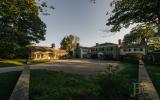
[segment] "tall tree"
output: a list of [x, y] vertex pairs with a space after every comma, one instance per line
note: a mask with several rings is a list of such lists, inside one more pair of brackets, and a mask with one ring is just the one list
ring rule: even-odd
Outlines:
[[143, 25], [139, 25], [133, 28], [130, 33], [125, 35], [124, 38], [124, 40], [123, 40], [126, 45], [128, 45], [137, 44], [146, 46], [148, 49], [148, 51], [152, 51], [158, 48], [159, 46], [160, 48], [160, 42], [159, 44], [160, 40], [160, 37], [157, 37], [156, 34], [156, 30], [155, 26], [151, 25], [153, 24], [149, 24], [145, 25], [147, 24], [141, 24]]
[[151, 24], [142, 24], [140, 25], [135, 26], [137, 27], [132, 28], [131, 32], [128, 34], [124, 36], [124, 40], [126, 44], [138, 44], [145, 45], [147, 41], [150, 41], [148, 40], [155, 36], [156, 30], [155, 26], [154, 26]]
[[159, 36], [160, 34], [160, 0], [113, 0], [112, 4], [110, 5], [114, 7], [111, 17], [108, 20], [107, 25], [111, 25], [113, 26], [111, 30], [112, 31], [118, 31], [122, 28], [125, 27], [125, 28], [132, 24], [137, 23], [150, 23], [155, 24], [158, 29]]
[[[19, 48], [20, 47], [24, 47], [32, 42], [38, 42], [45, 39], [44, 34], [45, 36], [46, 29], [45, 31], [46, 26], [45, 25], [41, 20], [38, 15], [39, 15], [39, 12], [38, 7], [35, 1], [36, 0], [1, 0], [0, 3], [0, 42], [0, 48], [1, 54], [6, 54], [6, 56], [11, 53], [13, 52], [14, 53], [15, 49]], [[12, 52], [10, 52], [11, 50]]]
[[64, 37], [61, 42], [60, 45], [61, 43], [61, 49], [67, 50], [68, 52], [72, 50], [70, 49], [76, 48], [76, 46], [79, 40], [79, 37], [73, 35], [69, 35], [69, 36]]

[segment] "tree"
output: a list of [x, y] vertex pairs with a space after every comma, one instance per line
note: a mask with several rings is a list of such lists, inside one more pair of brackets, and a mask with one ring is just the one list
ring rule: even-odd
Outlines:
[[129, 32], [131, 33], [124, 36], [124, 40], [126, 44], [135, 44], [146, 45], [146, 42], [148, 42], [150, 38], [154, 37], [156, 32], [156, 31], [155, 27], [151, 24], [143, 24], [139, 25], [135, 26], [137, 27], [132, 28], [131, 32]]
[[126, 28], [130, 26], [131, 24], [138, 23], [151, 23], [155, 25], [158, 29], [159, 36], [160, 34], [160, 0], [113, 0], [113, 3], [112, 1], [111, 6], [114, 6], [114, 8], [112, 12], [113, 14], [111, 16], [108, 20], [107, 25], [112, 25], [113, 27], [111, 29], [112, 32], [119, 31], [120, 31], [120, 29], [124, 27]]
[[160, 43], [156, 41], [160, 41], [160, 37], [157, 37], [155, 33], [156, 33], [156, 29], [155, 26], [154, 26], [151, 24], [142, 24], [137, 26], [133, 28], [132, 28], [131, 32], [129, 34], [125, 35], [123, 40], [126, 45], [130, 45], [135, 44], [143, 45], [147, 47], [149, 51], [152, 51], [158, 48], [159, 46], [160, 48]]
[[64, 37], [61, 42], [60, 45], [61, 43], [61, 49], [67, 50], [68, 52], [72, 50], [70, 49], [76, 48], [76, 46], [79, 40], [79, 37], [73, 35], [69, 35], [69, 36]]
[[38, 42], [45, 39], [44, 34], [45, 36], [46, 29], [45, 31], [46, 26], [41, 20], [39, 16], [38, 17], [39, 13], [38, 7], [36, 4], [35, 0], [22, 0], [24, 1], [18, 0], [1, 0], [0, 3], [0, 38], [0, 48], [1, 54], [4, 54], [4, 56], [9, 56], [7, 55], [12, 54], [14, 55], [16, 49], [22, 47], [24, 47], [31, 44], [33, 42]]

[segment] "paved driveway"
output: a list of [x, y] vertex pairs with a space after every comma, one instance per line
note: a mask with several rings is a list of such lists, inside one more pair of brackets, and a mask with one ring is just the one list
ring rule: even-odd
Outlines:
[[75, 60], [71, 59], [69, 60], [60, 60], [52, 61], [47, 63], [32, 65], [31, 64], [30, 69], [44, 69], [54, 71], [62, 71], [67, 73], [78, 74], [88, 75], [89, 74], [96, 74], [96, 73], [104, 71], [106, 69], [106, 65], [109, 64], [116, 65], [120, 66], [118, 67], [120, 71], [122, 68], [122, 66], [118, 63], [120, 62], [114, 61], [108, 61], [92, 60], [87, 60], [89, 59], [85, 60], [84, 59], [82, 60]]

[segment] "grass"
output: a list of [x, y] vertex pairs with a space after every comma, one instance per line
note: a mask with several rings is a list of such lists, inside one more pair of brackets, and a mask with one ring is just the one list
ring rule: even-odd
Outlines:
[[12, 60], [8, 59], [1, 59], [0, 62], [0, 67], [8, 67], [17, 66], [21, 66], [25, 64], [26, 60], [24, 59], [10, 59]]
[[[10, 67], [21, 66], [26, 65], [26, 61], [28, 60], [24, 59], [0, 59], [0, 67]], [[35, 64], [48, 62], [51, 60], [33, 60], [32, 59], [31, 64]]]
[[[94, 83], [87, 79], [82, 76], [76, 75], [66, 74], [62, 72], [56, 72], [40, 70], [33, 70], [35, 71], [31, 71], [30, 91], [30, 100], [91, 100], [88, 98], [96, 98], [98, 94], [98, 89], [99, 89]], [[87, 98], [89, 99], [86, 99]]]
[[160, 97], [160, 66], [155, 66], [157, 65], [153, 66], [155, 65], [147, 65], [147, 67], [146, 67], [149, 74], [156, 89]]
[[20, 72], [7, 72], [9, 73], [4, 73], [0, 74], [0, 99], [3, 100], [8, 100], [13, 90], [18, 78], [20, 74]]
[[57, 72], [42, 70], [33, 70], [31, 71], [30, 90], [30, 100], [134, 100], [134, 99], [130, 97], [127, 86], [128, 81], [122, 77], [116, 74], [115, 75], [109, 74], [102, 74], [95, 76], [84, 76], [68, 74], [61, 72]]
[[124, 69], [118, 73], [120, 74], [127, 78], [129, 80], [131, 81], [129, 82], [137, 82], [138, 80], [138, 66], [139, 65], [128, 62], [121, 62], [124, 67]]
[[45, 63], [51, 61], [49, 60], [32, 60], [31, 63], [32, 64]]

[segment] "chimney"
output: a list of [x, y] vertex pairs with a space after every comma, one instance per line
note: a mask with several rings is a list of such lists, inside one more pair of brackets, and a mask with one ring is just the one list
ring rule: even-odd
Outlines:
[[78, 49], [80, 45], [78, 42], [76, 46]]
[[118, 45], [121, 46], [122, 46], [122, 40], [120, 38], [118, 41]]
[[55, 48], [55, 43], [52, 43], [51, 46], [51, 48]]
[[98, 44], [100, 43], [96, 43], [96, 46], [100, 45]]

